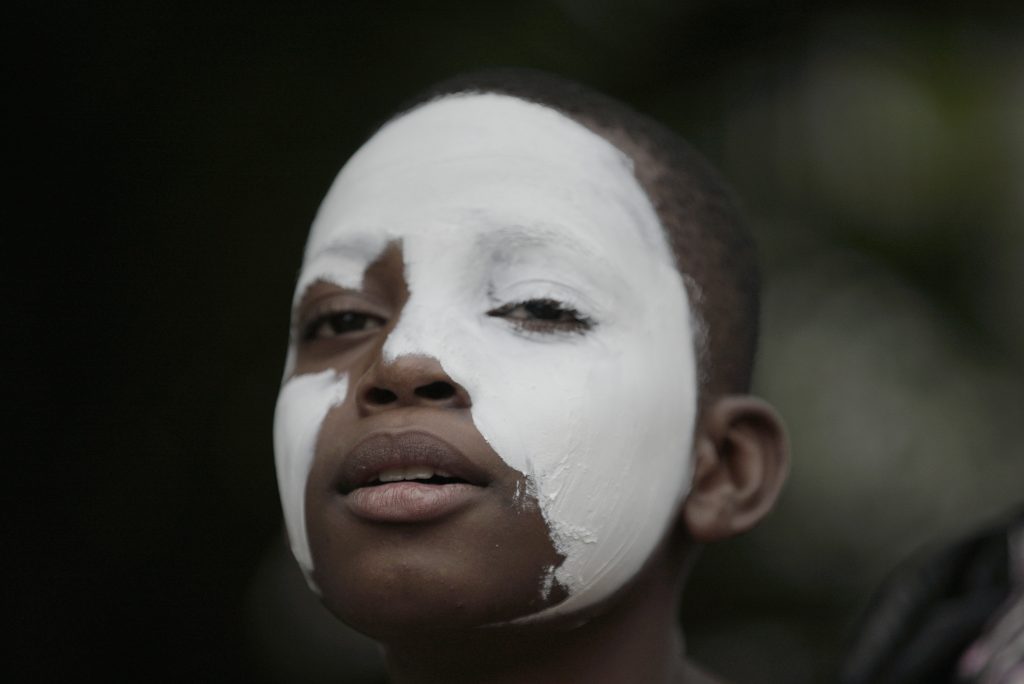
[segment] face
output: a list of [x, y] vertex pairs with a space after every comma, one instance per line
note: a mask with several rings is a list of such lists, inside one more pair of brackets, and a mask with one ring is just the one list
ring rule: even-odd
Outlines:
[[662, 539], [687, 490], [696, 402], [695, 359], [686, 291], [654, 209], [633, 175], [631, 160], [601, 137], [553, 110], [505, 95], [455, 95], [421, 106], [384, 127], [346, 164], [326, 197], [313, 224], [294, 300], [292, 342], [275, 418], [275, 453], [286, 523], [294, 554], [327, 604], [345, 620], [378, 634], [391, 626], [442, 623], [465, 626], [568, 615], [609, 598], [636, 574]]

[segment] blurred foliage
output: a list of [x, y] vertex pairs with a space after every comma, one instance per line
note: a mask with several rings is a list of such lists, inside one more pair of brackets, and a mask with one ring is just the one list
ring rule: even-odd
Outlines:
[[[316, 681], [293, 643], [314, 619], [274, 612], [266, 567], [274, 567], [279, 523], [270, 441], [271, 416], [283, 354], [290, 291], [308, 224], [334, 173], [372, 127], [410, 94], [437, 79], [477, 66], [508, 64], [544, 68], [589, 83], [666, 122], [718, 164], [738, 188], [763, 251], [767, 286], [758, 390], [779, 406], [793, 432], [793, 476], [778, 510], [764, 526], [741, 540], [706, 550], [683, 608], [691, 651], [736, 682], [827, 682], [845, 631], [867, 594], [895, 562], [919, 547], [978, 525], [1021, 498], [1024, 469], [1024, 25], [1014, 5], [948, 4], [922, 11], [896, 3], [622, 0], [489, 3], [449, 2], [187, 5], [155, 2], [39, 5], [14, 24], [26, 39], [15, 78], [41, 136], [14, 141], [31, 162], [28, 180], [49, 197], [33, 206], [59, 228], [55, 256], [29, 257], [29, 288], [56, 292], [49, 301], [74, 301], [61, 321], [76, 337], [76, 354], [49, 354], [46, 371], [79, 392], [59, 434], [34, 426], [57, 442], [32, 464], [59, 466], [63, 474], [51, 491], [75, 516], [42, 512], [28, 524], [26, 538], [62, 540], [32, 556], [60, 577], [34, 596], [28, 633], [47, 645], [66, 633], [64, 659], [80, 673], [107, 667], [107, 640], [182, 675]], [[50, 319], [28, 309], [28, 339], [49, 339]], [[52, 621], [71, 599], [90, 620], [79, 627]], [[44, 406], [50, 391], [27, 375], [22, 385]]]

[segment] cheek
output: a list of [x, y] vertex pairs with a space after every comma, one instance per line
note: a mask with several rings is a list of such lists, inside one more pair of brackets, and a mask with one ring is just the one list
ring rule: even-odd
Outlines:
[[344, 401], [348, 387], [347, 374], [326, 370], [319, 373], [293, 376], [283, 384], [276, 404], [274, 420], [274, 447], [277, 478], [287, 532], [293, 554], [309, 580], [313, 567], [305, 520], [305, 489], [313, 461], [317, 439], [322, 423], [330, 408]]
[[[473, 420], [500, 456], [529, 477], [557, 550], [566, 557], [554, 578], [569, 591], [569, 599], [544, 614], [568, 613], [607, 598], [637, 573], [663, 537], [689, 485], [692, 433], [696, 411], [696, 373], [688, 319], [683, 314], [670, 320], [639, 321], [642, 336], [632, 327], [563, 345], [533, 344], [527, 359], [508, 354], [492, 354], [474, 400]], [[685, 297], [676, 297], [665, 311], [686, 312]]]

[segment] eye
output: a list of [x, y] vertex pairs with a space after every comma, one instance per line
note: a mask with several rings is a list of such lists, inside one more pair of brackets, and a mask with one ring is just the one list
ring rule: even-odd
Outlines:
[[376, 329], [382, 327], [385, 322], [383, 318], [370, 314], [356, 311], [345, 310], [324, 313], [313, 318], [310, 322], [303, 326], [302, 339], [306, 341], [331, 338], [352, 333]]
[[534, 299], [525, 301], [507, 304], [487, 312], [488, 316], [504, 318], [511, 321], [518, 327], [525, 330], [541, 332], [584, 332], [592, 327], [592, 321], [572, 307], [552, 299]]

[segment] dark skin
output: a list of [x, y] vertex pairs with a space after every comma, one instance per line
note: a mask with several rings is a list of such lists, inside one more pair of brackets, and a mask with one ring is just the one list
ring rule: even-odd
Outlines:
[[[536, 503], [515, 498], [525, 481], [493, 452], [471, 422], [472, 398], [430, 357], [401, 357], [387, 364], [380, 352], [408, 297], [400, 248], [393, 244], [367, 271], [360, 293], [319, 282], [308, 291], [296, 314], [300, 333], [296, 374], [331, 368], [347, 372], [353, 387], [344, 403], [329, 412], [320, 434], [307, 489], [307, 525], [316, 568], [314, 577], [326, 606], [345, 622], [382, 642], [394, 684], [438, 682], [549, 683], [716, 682], [687, 661], [676, 613], [687, 572], [701, 544], [732, 536], [751, 528], [771, 508], [784, 479], [787, 463], [786, 439], [780, 420], [771, 407], [755, 397], [734, 395], [702, 398], [693, 446], [694, 470], [689, 495], [679, 509], [674, 526], [637, 576], [608, 600], [581, 613], [521, 626], [506, 623], [562, 601], [566, 592], [557, 586], [544, 598], [539, 590], [547, 567], [561, 562]], [[425, 524], [392, 524], [362, 520], [347, 509], [336, 485], [336, 472], [353, 444], [369, 433], [418, 429], [442, 436], [471, 458], [487, 477], [472, 505]], [[531, 325], [547, 325], [534, 311], [507, 314], [531, 318]]]

